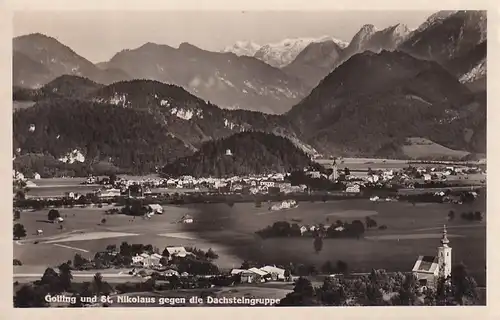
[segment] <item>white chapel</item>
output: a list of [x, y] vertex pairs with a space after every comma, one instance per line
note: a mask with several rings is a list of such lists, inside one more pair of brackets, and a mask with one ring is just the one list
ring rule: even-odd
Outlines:
[[452, 249], [449, 245], [449, 241], [447, 237], [447, 233], [446, 226], [443, 227], [443, 235], [441, 239], [441, 245], [437, 249], [437, 256], [419, 256], [414, 266], [412, 271], [416, 276], [421, 285], [431, 287], [435, 285], [438, 278], [442, 277], [447, 278], [451, 275], [452, 259]]

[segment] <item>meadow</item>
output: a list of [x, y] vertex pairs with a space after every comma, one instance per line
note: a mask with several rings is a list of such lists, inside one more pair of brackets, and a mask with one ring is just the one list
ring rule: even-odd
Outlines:
[[[122, 242], [150, 244], [162, 250], [166, 246], [191, 246], [206, 250], [212, 247], [220, 256], [216, 262], [220, 268], [238, 268], [244, 259], [273, 264], [286, 264], [292, 261], [296, 263], [315, 264], [318, 269], [329, 259], [334, 265], [339, 260], [345, 261], [352, 272], [367, 272], [374, 268], [381, 268], [391, 271], [410, 271], [419, 255], [435, 255], [439, 244], [443, 225], [447, 224], [454, 263], [464, 262], [481, 286], [485, 284], [486, 248], [486, 218], [481, 222], [466, 222], [460, 218], [460, 213], [468, 211], [485, 211], [486, 201], [482, 197], [476, 203], [460, 205], [453, 204], [390, 202], [377, 203], [366, 200], [346, 200], [326, 202], [300, 202], [297, 208], [279, 211], [270, 211], [265, 203], [259, 209], [252, 203], [238, 203], [231, 207], [226, 204], [207, 204], [180, 206], [165, 206], [164, 214], [153, 216], [150, 220], [120, 215], [104, 215], [105, 208], [61, 208], [60, 212], [64, 219], [64, 230], [59, 230], [57, 225], [45, 222], [48, 210], [22, 213], [20, 221], [28, 231], [27, 239], [14, 243], [14, 258], [20, 259], [24, 266], [16, 267], [15, 272], [43, 271], [47, 266], [55, 266], [74, 257], [75, 252], [89, 258], [110, 244], [118, 245]], [[278, 221], [287, 221], [304, 225], [333, 223], [337, 220], [350, 221], [357, 219], [363, 221], [368, 216], [377, 221], [378, 225], [387, 225], [387, 230], [368, 230], [362, 239], [325, 239], [323, 249], [315, 254], [312, 238], [286, 238], [260, 239], [254, 232]], [[179, 218], [188, 213], [194, 217], [194, 224], [178, 224]], [[451, 209], [457, 213], [454, 221], [448, 221], [448, 213]], [[39, 228], [44, 230], [44, 236], [33, 235]], [[100, 223], [102, 218], [106, 219], [105, 224]]]
[[[486, 222], [465, 222], [459, 216], [462, 211], [485, 211], [486, 201], [482, 198], [471, 205], [463, 205], [428, 203], [413, 204], [402, 202], [376, 203], [365, 200], [347, 200], [322, 203], [300, 203], [298, 208], [281, 211], [269, 211], [265, 208], [256, 208], [250, 204], [236, 204], [229, 210], [222, 205], [208, 205], [199, 208], [198, 218], [199, 224], [187, 227], [202, 238], [228, 246], [240, 258], [267, 263], [280, 263], [285, 264], [291, 261], [298, 263], [315, 264], [318, 268], [329, 259], [333, 264], [338, 260], [346, 261], [352, 272], [368, 272], [373, 268], [379, 268], [391, 271], [410, 271], [419, 255], [435, 255], [440, 242], [443, 225], [447, 225], [449, 237], [453, 248], [453, 263], [464, 262], [478, 282], [484, 285], [485, 281], [486, 251]], [[357, 219], [364, 221], [365, 216], [369, 216], [380, 225], [387, 225], [387, 230], [368, 230], [363, 239], [325, 239], [323, 248], [319, 253], [315, 253], [312, 238], [286, 238], [260, 239], [252, 233], [277, 221], [285, 221], [302, 224], [330, 224], [337, 220], [350, 221]], [[452, 221], [448, 221], [449, 210], [454, 210], [457, 217]], [[218, 221], [210, 223], [209, 217], [216, 216]], [[215, 228], [221, 231], [214, 232]]]

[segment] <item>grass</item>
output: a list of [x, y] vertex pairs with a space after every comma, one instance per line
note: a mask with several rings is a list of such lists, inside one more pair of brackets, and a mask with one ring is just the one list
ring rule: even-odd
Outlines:
[[458, 160], [462, 159], [470, 153], [468, 152], [459, 150], [455, 150], [445, 147], [427, 139], [413, 137], [415, 138], [408, 138], [408, 144], [402, 146], [402, 150], [405, 155], [413, 159], [430, 158], [442, 158], [444, 157], [452, 159]]
[[[472, 205], [438, 204], [430, 203], [413, 205], [404, 202], [374, 203], [367, 200], [346, 200], [323, 203], [300, 202], [297, 208], [280, 211], [268, 211], [265, 204], [261, 209], [250, 203], [238, 203], [231, 207], [225, 204], [213, 204], [182, 206], [165, 206], [165, 213], [147, 220], [119, 215], [108, 216], [102, 215], [106, 208], [78, 209], [60, 209], [61, 214], [65, 219], [65, 230], [59, 231], [56, 224], [45, 223], [48, 210], [36, 212], [23, 212], [20, 221], [26, 228], [29, 241], [37, 238], [34, 234], [38, 228], [44, 230], [44, 237], [55, 237], [78, 236], [67, 232], [82, 230], [94, 237], [72, 241], [60, 240], [56, 243], [67, 247], [62, 247], [46, 243], [14, 245], [14, 258], [22, 260], [24, 266], [40, 267], [42, 273], [47, 266], [54, 266], [74, 257], [75, 253], [90, 257], [110, 244], [118, 245], [122, 242], [151, 244], [161, 250], [166, 246], [191, 246], [206, 250], [211, 247], [220, 255], [216, 263], [222, 268], [239, 267], [243, 259], [279, 264], [288, 262], [313, 263], [318, 267], [328, 260], [334, 263], [338, 260], [346, 261], [353, 272], [366, 272], [374, 268], [382, 268], [391, 271], [409, 271], [419, 255], [435, 255], [439, 244], [438, 236], [444, 224], [448, 224], [450, 236], [454, 263], [464, 262], [480, 284], [485, 284], [486, 246], [486, 222], [465, 222], [458, 217], [448, 222], [447, 215], [450, 209], [458, 213], [468, 211], [485, 211], [485, 202], [483, 198]], [[330, 224], [338, 220], [351, 221], [355, 219], [363, 220], [368, 213], [381, 225], [387, 225], [387, 230], [368, 230], [365, 239], [325, 239], [322, 251], [316, 254], [313, 248], [313, 242], [311, 238], [261, 239], [255, 236], [255, 232], [277, 221], [286, 220], [292, 223], [300, 220], [299, 224]], [[175, 224], [188, 211], [196, 221], [190, 225]], [[95, 237], [98, 233], [115, 233], [113, 238]], [[104, 225], [99, 224], [103, 216], [108, 220]], [[90, 252], [73, 250], [69, 246]]]
[[[447, 215], [450, 209], [456, 212], [485, 210], [485, 203], [480, 202], [472, 205], [436, 204], [430, 203], [413, 205], [403, 202], [375, 203], [365, 200], [345, 200], [326, 203], [299, 203], [299, 208], [283, 211], [277, 211], [272, 214], [255, 216], [259, 209], [254, 208], [252, 204], [236, 204], [230, 211], [222, 205], [212, 205], [199, 208], [200, 212], [194, 219], [201, 217], [207, 219], [203, 224], [205, 229], [211, 229], [208, 217], [215, 215], [223, 222], [220, 232], [207, 232], [201, 227], [196, 231], [200, 237], [226, 245], [242, 258], [270, 263], [287, 263], [291, 261], [302, 263], [313, 263], [319, 267], [328, 260], [334, 263], [338, 260], [346, 261], [353, 272], [367, 272], [374, 268], [381, 268], [391, 271], [410, 271], [419, 255], [432, 255], [437, 253], [437, 248], [440, 244], [439, 237], [444, 223], [454, 230], [450, 232], [450, 244], [453, 248], [453, 263], [464, 262], [480, 284], [485, 282], [486, 248], [486, 223], [469, 223], [457, 218], [453, 221], [448, 221]], [[388, 225], [388, 230], [370, 230], [366, 232], [367, 239], [325, 239], [322, 251], [316, 254], [313, 248], [313, 240], [309, 238], [258, 239], [252, 233], [279, 220], [286, 220], [292, 223], [298, 219], [301, 224], [332, 223], [338, 219], [350, 221], [357, 219], [364, 220], [359, 213], [371, 212], [376, 211], [378, 215], [372, 216], [379, 225]], [[346, 214], [341, 218], [331, 216], [336, 212], [352, 212], [351, 218]], [[419, 229], [438, 228], [434, 232]], [[221, 220], [226, 215], [230, 216], [230, 220]], [[387, 238], [382, 242], [375, 237]]]

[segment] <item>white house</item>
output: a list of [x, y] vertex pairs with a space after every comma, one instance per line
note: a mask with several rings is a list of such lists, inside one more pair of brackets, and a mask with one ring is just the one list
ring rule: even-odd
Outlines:
[[116, 197], [121, 195], [121, 191], [120, 189], [112, 188], [110, 189], [106, 189], [103, 191], [99, 191], [99, 197], [104, 198], [111, 198]]
[[356, 184], [357, 185], [354, 185], [347, 187], [345, 191], [348, 193], [360, 193], [361, 189], [360, 191], [360, 186]]
[[141, 264], [143, 263], [144, 259], [145, 258], [141, 255], [137, 255], [132, 257], [132, 262], [134, 265]]
[[271, 275], [271, 279], [274, 280], [285, 280], [285, 269], [283, 269], [273, 266], [265, 266], [259, 269]]
[[247, 270], [249, 271], [256, 274], [257, 276], [255, 278], [256, 282], [265, 282], [264, 278], [267, 274], [268, 276], [268, 272], [262, 270], [254, 267]]
[[39, 173], [35, 173], [34, 175], [34, 179], [37, 180], [41, 179], [41, 177]]
[[189, 215], [186, 215], [182, 217], [180, 222], [182, 223], [189, 224], [193, 223], [194, 222], [193, 218]]
[[163, 207], [161, 205], [157, 204], [149, 204], [148, 207], [151, 211], [152, 212], [155, 214], [163, 214]]
[[167, 252], [168, 252], [170, 257], [174, 256], [183, 257], [184, 257], [189, 254], [188, 253], [184, 247], [166, 247]]
[[308, 231], [308, 228], [305, 226], [301, 226], [300, 229], [301, 235], [302, 235]]
[[175, 276], [179, 277], [180, 275], [178, 271], [171, 269], [165, 271], [164, 270], [163, 275], [167, 277]]

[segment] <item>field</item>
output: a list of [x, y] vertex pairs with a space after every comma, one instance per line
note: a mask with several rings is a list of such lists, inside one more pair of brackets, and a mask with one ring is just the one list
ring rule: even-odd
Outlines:
[[[104, 215], [104, 211], [110, 208], [106, 206], [102, 208], [63, 208], [59, 210], [63, 219], [64, 230], [59, 230], [58, 225], [47, 222], [48, 209], [34, 212], [27, 211], [21, 212], [21, 218], [18, 222], [24, 225], [28, 233], [27, 238], [14, 242], [14, 258], [22, 261], [23, 266], [15, 267], [15, 273], [41, 273], [49, 266], [56, 266], [61, 263], [72, 259], [77, 252], [87, 258], [92, 258], [97, 251], [102, 251], [110, 244], [115, 244], [119, 246], [122, 242], [150, 244], [162, 250], [167, 246], [191, 246], [206, 250], [213, 248], [219, 255], [218, 263], [221, 267], [230, 268], [239, 266], [242, 260], [233, 255], [224, 247], [197, 237], [187, 235], [176, 222], [191, 209], [173, 206], [169, 207], [165, 206], [166, 214], [154, 216], [150, 221], [139, 217], [134, 219], [130, 217], [121, 215]], [[44, 231], [42, 236], [37, 236], [36, 231], [40, 229]], [[106, 224], [101, 224], [101, 218], [106, 218]]]
[[419, 159], [423, 157], [430, 158], [440, 158], [445, 157], [458, 160], [462, 159], [469, 154], [469, 152], [457, 150], [450, 149], [427, 139], [421, 138], [408, 138], [408, 144], [402, 146], [402, 150], [405, 155], [411, 158], [415, 159]]
[[[408, 167], [408, 160], [394, 159], [361, 158], [343, 158], [337, 161], [339, 168], [347, 167], [352, 170], [368, 170], [368, 168], [375, 170], [381, 170], [400, 169]], [[333, 160], [329, 159], [316, 159], [315, 161], [327, 167], [331, 167]], [[422, 163], [417, 165], [420, 167], [435, 167], [435, 164], [430, 164]], [[485, 159], [480, 161], [475, 162], [477, 165], [485, 163]], [[460, 162], [455, 162], [453, 163], [460, 164]]]
[[[480, 284], [485, 284], [486, 246], [486, 222], [466, 222], [460, 219], [459, 214], [466, 211], [485, 211], [485, 203], [483, 198], [472, 205], [436, 204], [432, 203], [412, 205], [404, 202], [376, 203], [365, 200], [346, 200], [321, 203], [300, 202], [297, 208], [280, 211], [269, 211], [266, 205], [257, 209], [252, 203], [239, 203], [231, 207], [225, 204], [212, 204], [181, 206], [165, 206], [165, 213], [149, 220], [118, 215], [107, 216], [102, 213], [108, 208], [73, 208], [59, 210], [64, 218], [64, 230], [58, 230], [57, 225], [46, 222], [48, 209], [36, 212], [23, 212], [20, 221], [28, 230], [28, 237], [14, 244], [14, 258], [23, 261], [23, 266], [15, 267], [15, 273], [25, 273], [42, 272], [48, 266], [55, 266], [74, 257], [76, 252], [89, 258], [110, 244], [118, 244], [122, 242], [151, 244], [161, 250], [166, 246], [192, 246], [206, 250], [212, 247], [220, 256], [216, 263], [222, 268], [239, 267], [244, 259], [275, 264], [294, 262], [315, 264], [319, 267], [328, 260], [334, 263], [338, 260], [346, 261], [353, 272], [366, 272], [374, 268], [382, 268], [391, 271], [410, 271], [418, 255], [431, 255], [436, 253], [443, 224], [447, 225], [455, 263], [463, 261]], [[339, 219], [344, 221], [361, 220], [368, 216], [376, 220], [379, 225], [387, 224], [388, 230], [369, 230], [363, 239], [325, 239], [322, 252], [315, 254], [311, 238], [266, 239], [262, 240], [253, 233], [277, 221], [284, 220], [301, 224], [332, 223]], [[185, 213], [190, 213], [195, 219], [194, 224], [186, 225], [176, 223]], [[454, 221], [447, 221], [448, 210], [455, 210], [457, 217]], [[44, 235], [39, 237], [34, 234], [39, 229], [43, 229]], [[100, 223], [103, 216], [107, 220], [105, 224]], [[34, 244], [35, 238], [40, 243]]]
[[[479, 210], [485, 212], [485, 201], [482, 199], [472, 205], [459, 205], [430, 203], [413, 205], [403, 202], [375, 203], [365, 200], [347, 200], [322, 203], [300, 203], [298, 208], [281, 211], [270, 211], [254, 208], [252, 204], [237, 204], [232, 208], [222, 204], [200, 207], [197, 219], [206, 221], [189, 227], [202, 238], [223, 244], [231, 248], [233, 253], [245, 259], [261, 261], [267, 263], [287, 263], [291, 261], [303, 263], [313, 263], [318, 266], [330, 259], [334, 264], [338, 259], [347, 262], [352, 272], [367, 272], [374, 268], [381, 268], [391, 271], [410, 271], [418, 255], [436, 255], [443, 224], [447, 225], [453, 253], [453, 263], [464, 262], [480, 284], [485, 282], [486, 250], [486, 222], [464, 222], [459, 216], [461, 212]], [[350, 221], [357, 219], [364, 221], [364, 216], [369, 216], [377, 221], [378, 225], [387, 224], [388, 230], [371, 230], [366, 233], [365, 239], [325, 239], [322, 251], [318, 255], [314, 252], [312, 238], [291, 238], [259, 239], [251, 233], [277, 221], [284, 220], [301, 224], [332, 223], [337, 220]], [[447, 215], [450, 210], [455, 210], [457, 218], [453, 221], [448, 221]], [[209, 223], [209, 216], [215, 216], [218, 222]]]

